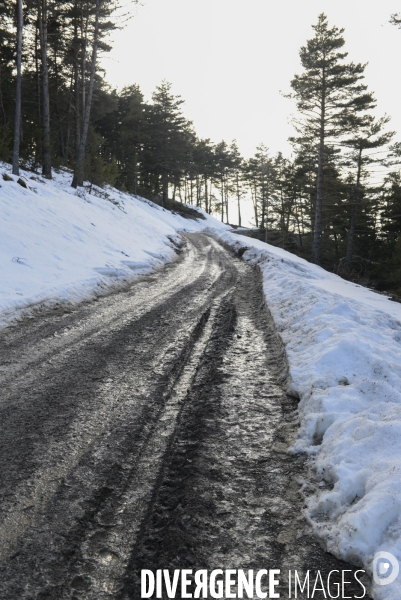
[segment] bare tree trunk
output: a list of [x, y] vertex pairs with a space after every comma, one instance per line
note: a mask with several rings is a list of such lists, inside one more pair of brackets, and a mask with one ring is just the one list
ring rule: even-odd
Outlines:
[[2, 121], [4, 126], [5, 125], [7, 120], [3, 102], [3, 98], [1, 86], [1, 66], [0, 69], [0, 108], [2, 116]]
[[196, 177], [196, 206], [199, 207], [200, 207], [200, 183], [199, 174], [197, 174]]
[[79, 151], [80, 142], [81, 134], [81, 126], [79, 96], [79, 84], [78, 67], [78, 63], [74, 64], [74, 101], [75, 107], [74, 105], [75, 111], [75, 157], [77, 158]]
[[238, 226], [241, 227], [241, 215], [240, 196], [239, 179], [239, 175], [237, 171], [236, 176], [236, 183], [237, 195], [238, 215]]
[[64, 159], [68, 162], [70, 155], [69, 149], [70, 143], [71, 121], [71, 116], [73, 88], [73, 71], [71, 74], [68, 105], [67, 116], [67, 125], [65, 143], [65, 154]]
[[352, 262], [354, 241], [356, 225], [357, 206], [359, 201], [360, 183], [362, 163], [362, 148], [359, 149], [358, 162], [357, 179], [354, 193], [352, 210], [350, 226], [347, 243], [347, 251], [345, 263], [345, 269], [346, 273], [350, 273]]
[[87, 20], [84, 27], [83, 10], [81, 12], [81, 31], [82, 35], [81, 46], [81, 74], [82, 78], [81, 82], [82, 114], [86, 113], [85, 112], [86, 92], [86, 59], [87, 37], [87, 27], [88, 25]]
[[285, 242], [285, 233], [284, 204], [283, 188], [282, 185], [280, 190], [281, 200], [281, 224], [282, 242], [282, 246], [284, 250]]
[[137, 151], [137, 147], [135, 144], [134, 149], [134, 194], [136, 197], [137, 193]]
[[22, 0], [17, 0], [17, 57], [16, 64], [17, 68], [16, 91], [15, 121], [14, 128], [14, 137], [13, 154], [12, 173], [15, 175], [19, 175], [19, 157], [20, 139], [21, 117], [21, 65], [22, 43], [23, 16], [22, 9]]
[[334, 241], [335, 253], [335, 259], [336, 263], [338, 262], [339, 258], [338, 238], [337, 234], [335, 230], [333, 230]]
[[99, 32], [99, 17], [101, 0], [96, 0], [95, 21], [90, 75], [88, 90], [83, 117], [82, 130], [81, 138], [79, 144], [76, 166], [72, 183], [72, 187], [83, 186], [84, 174], [85, 151], [89, 124], [91, 106], [92, 102], [96, 65], [98, 44]]
[[262, 178], [261, 190], [262, 194], [262, 208], [261, 221], [260, 225], [261, 229], [263, 229], [265, 225], [265, 207], [266, 209], [265, 202], [265, 188], [264, 183]]
[[268, 191], [269, 171], [268, 167], [266, 172], [267, 178], [266, 185], [262, 182], [262, 206], [261, 229], [265, 229], [265, 242], [267, 241], [267, 237], [268, 227], [267, 223], [268, 209]]
[[208, 193], [208, 182], [206, 174], [205, 177], [205, 210], [207, 214], [209, 211]]
[[266, 207], [265, 226], [265, 243], [269, 242], [268, 241], [268, 223], [269, 205], [269, 198], [268, 191], [267, 189], [266, 202]]
[[302, 242], [302, 235], [301, 231], [300, 224], [299, 216], [297, 211], [295, 211], [295, 216], [297, 224], [299, 241], [301, 249], [303, 245]]
[[50, 140], [50, 115], [49, 92], [48, 61], [47, 63], [47, 0], [38, 0], [38, 21], [40, 41], [42, 72], [42, 117], [43, 139], [42, 158], [43, 162], [42, 167], [42, 175], [50, 180], [52, 178], [51, 167]]
[[[79, 150], [81, 125], [80, 112], [80, 101], [79, 78], [79, 54], [78, 25], [76, 17], [74, 20], [73, 65], [74, 91], [74, 114], [75, 136], [75, 161], [77, 157]], [[77, 11], [77, 1], [75, 1], [75, 11]]]
[[[39, 25], [37, 21], [35, 29], [35, 53], [34, 57], [35, 61], [35, 72], [36, 92], [37, 112], [38, 120], [41, 124], [42, 120], [42, 113], [41, 106], [42, 102], [41, 93], [41, 68], [39, 64], [40, 47], [39, 32]], [[39, 164], [42, 164], [42, 153], [41, 144], [37, 141], [35, 145], [34, 165], [33, 166], [34, 171], [36, 171]]]
[[168, 199], [168, 175], [165, 169], [163, 169], [162, 186], [162, 207], [165, 207]]
[[225, 192], [225, 198], [226, 216], [226, 223], [229, 224], [229, 213], [228, 215], [229, 207], [228, 205], [229, 201], [229, 185], [227, 180], [226, 179]]
[[251, 182], [250, 186], [251, 194], [253, 204], [255, 220], [255, 224], [258, 229], [258, 220], [257, 201], [257, 190], [255, 182], [253, 182], [253, 186]]
[[221, 222], [224, 222], [224, 188], [223, 175], [221, 178]]
[[160, 183], [160, 176], [158, 172], [155, 178], [154, 191], [156, 199], [157, 197], [157, 202], [159, 201], [159, 197]]
[[41, 85], [40, 76], [39, 59], [38, 61], [39, 53], [38, 44], [39, 40], [38, 27], [38, 22], [35, 31], [35, 67], [36, 75], [37, 97], [37, 103], [38, 117], [41, 121]]
[[312, 259], [315, 264], [320, 264], [320, 247], [322, 228], [322, 212], [323, 190], [323, 177], [324, 155], [325, 131], [325, 96], [323, 91], [321, 110], [320, 139], [319, 142], [318, 169], [317, 180], [317, 192], [316, 201], [315, 222], [312, 249]]
[[[58, 125], [59, 148], [59, 152], [63, 159], [65, 159], [65, 144], [63, 124], [63, 118], [60, 113], [59, 106], [59, 73], [57, 59], [57, 49], [55, 45], [54, 50], [54, 64], [55, 86], [55, 110], [56, 118]], [[69, 106], [68, 104], [67, 117], [68, 117]]]

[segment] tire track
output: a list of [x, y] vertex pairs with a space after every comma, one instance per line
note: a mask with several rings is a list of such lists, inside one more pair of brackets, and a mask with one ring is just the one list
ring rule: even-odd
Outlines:
[[151, 277], [146, 277], [126, 289], [61, 315], [60, 311], [25, 322], [0, 333], [0, 378], [3, 390], [0, 406], [0, 475], [3, 483], [0, 492], [0, 600], [139, 600], [138, 580], [140, 568], [269, 568], [326, 570], [348, 568], [320, 549], [302, 516], [302, 502], [296, 478], [306, 476], [304, 459], [286, 453], [296, 425], [294, 400], [285, 396], [281, 385], [288, 373], [282, 346], [264, 304], [259, 274], [213, 240], [211, 236], [187, 235], [187, 245], [178, 261]]

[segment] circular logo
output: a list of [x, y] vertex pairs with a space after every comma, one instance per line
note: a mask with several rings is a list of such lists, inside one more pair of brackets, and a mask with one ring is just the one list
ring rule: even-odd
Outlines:
[[391, 584], [397, 577], [399, 573], [399, 563], [395, 556], [388, 552], [381, 551], [375, 554], [372, 565], [373, 577], [375, 583], [382, 586]]

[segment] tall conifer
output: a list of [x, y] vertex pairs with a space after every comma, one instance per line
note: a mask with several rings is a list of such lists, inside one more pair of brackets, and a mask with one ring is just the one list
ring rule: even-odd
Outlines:
[[[343, 124], [347, 115], [351, 112], [366, 109], [367, 105], [372, 99], [366, 93], [366, 86], [360, 83], [366, 65], [345, 62], [348, 53], [341, 51], [345, 43], [343, 36], [344, 30], [336, 27], [329, 28], [327, 17], [323, 13], [319, 15], [317, 24], [313, 26], [316, 35], [299, 51], [304, 72], [300, 75], [296, 75], [291, 82], [293, 93], [289, 95], [296, 100], [299, 116], [293, 121], [300, 137], [292, 139], [296, 143], [313, 142], [316, 150], [317, 168], [317, 182], [312, 257], [313, 261], [319, 265], [323, 217], [324, 171], [326, 145], [344, 134]], [[361, 104], [356, 100], [365, 97], [365, 102]]]

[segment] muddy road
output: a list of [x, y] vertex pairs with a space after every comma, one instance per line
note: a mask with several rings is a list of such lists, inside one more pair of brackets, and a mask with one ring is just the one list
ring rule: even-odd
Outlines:
[[[353, 569], [321, 550], [303, 518], [298, 479], [306, 476], [302, 458], [285, 453], [294, 429], [296, 402], [284, 394], [282, 384], [286, 376], [285, 356], [264, 303], [258, 273], [208, 236], [189, 235], [177, 261], [153, 276], [144, 277], [128, 288], [71, 311], [62, 308], [11, 327], [0, 334], [0, 374], [1, 384], [0, 453], [0, 600], [38, 600], [91, 599], [139, 600], [139, 573], [141, 569], [282, 569], [281, 598], [288, 598], [285, 573], [290, 569], [319, 571], [325, 576], [332, 570]], [[361, 587], [355, 587], [355, 594], [361, 596]]]

